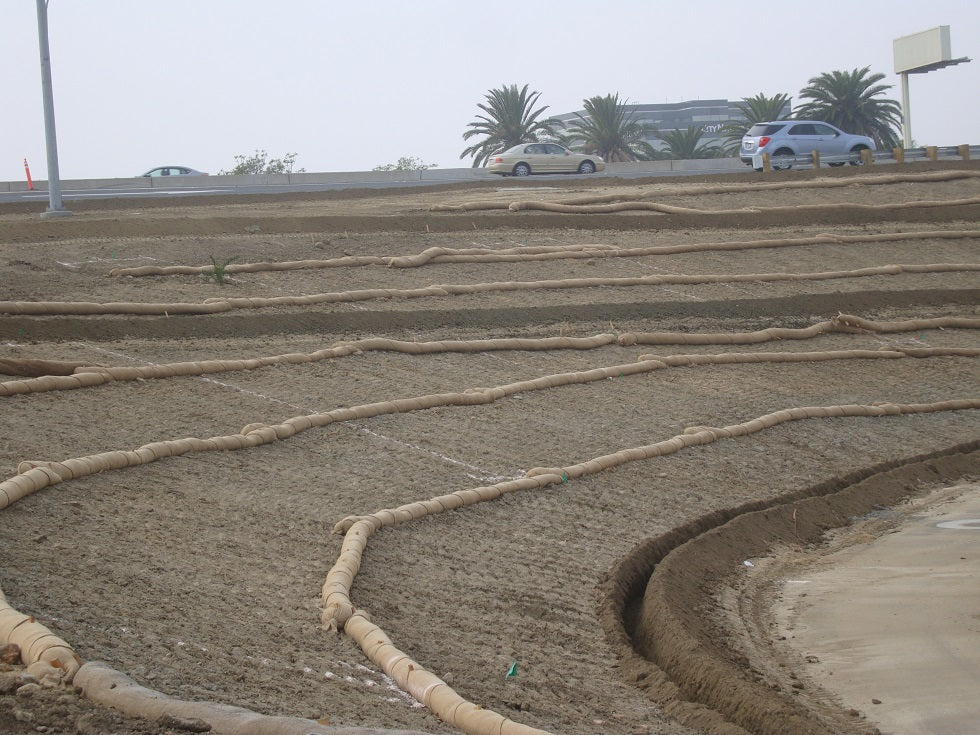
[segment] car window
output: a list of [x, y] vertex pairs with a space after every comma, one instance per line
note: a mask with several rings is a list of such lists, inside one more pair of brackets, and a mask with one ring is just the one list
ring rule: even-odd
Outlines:
[[815, 135], [816, 133], [812, 124], [798, 124], [791, 127], [788, 132], [789, 135]]
[[748, 131], [746, 135], [755, 137], [760, 136], [770, 136], [777, 132], [785, 127], [785, 124], [754, 124]]
[[815, 130], [817, 135], [832, 136], [838, 136], [838, 131], [828, 125], [822, 124], [814, 124], [813, 126]]
[[547, 144], [548, 154], [559, 155], [563, 155], [566, 153], [566, 149], [561, 146], [554, 144]]
[[546, 151], [543, 150], [544, 146], [536, 144], [526, 146], [525, 153], [530, 154], [541, 154]]

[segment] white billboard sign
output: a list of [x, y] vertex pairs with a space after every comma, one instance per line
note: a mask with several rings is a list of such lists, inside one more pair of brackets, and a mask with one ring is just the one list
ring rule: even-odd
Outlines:
[[893, 41], [895, 74], [923, 72], [944, 66], [952, 61], [949, 26], [943, 25], [924, 31], [899, 38]]

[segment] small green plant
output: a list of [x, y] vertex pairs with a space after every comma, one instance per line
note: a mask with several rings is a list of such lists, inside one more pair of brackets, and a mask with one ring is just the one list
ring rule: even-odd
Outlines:
[[237, 256], [229, 258], [220, 263], [213, 256], [209, 256], [212, 263], [212, 271], [203, 274], [207, 280], [213, 279], [221, 286], [225, 285], [225, 280], [227, 276], [227, 267], [231, 262], [235, 260]]

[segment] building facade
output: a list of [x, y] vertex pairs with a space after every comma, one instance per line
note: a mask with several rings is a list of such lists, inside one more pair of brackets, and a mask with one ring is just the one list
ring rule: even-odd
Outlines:
[[[734, 102], [724, 99], [700, 100], [660, 104], [625, 104], [624, 108], [633, 120], [652, 130], [643, 138], [658, 151], [665, 148], [664, 143], [656, 136], [656, 132], [685, 131], [692, 126], [701, 127], [703, 134], [701, 143], [707, 145], [724, 143], [723, 127], [730, 121], [742, 121], [744, 117], [736, 106], [741, 100]], [[585, 115], [584, 109], [576, 112], [553, 116], [567, 125], [577, 119], [576, 114]], [[789, 116], [792, 108], [791, 100], [787, 100], [781, 116]]]

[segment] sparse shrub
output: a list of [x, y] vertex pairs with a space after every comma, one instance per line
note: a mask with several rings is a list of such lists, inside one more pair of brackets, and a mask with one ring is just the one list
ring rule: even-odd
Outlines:
[[220, 263], [213, 256], [209, 256], [212, 263], [212, 271], [209, 273], [204, 273], [205, 278], [209, 280], [212, 279], [221, 286], [225, 285], [225, 281], [227, 276], [227, 267], [231, 262], [235, 260], [237, 256], [229, 258]]

